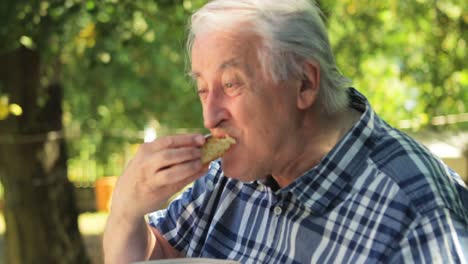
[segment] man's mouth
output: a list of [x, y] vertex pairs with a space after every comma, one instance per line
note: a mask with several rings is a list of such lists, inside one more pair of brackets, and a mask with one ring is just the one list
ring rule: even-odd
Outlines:
[[237, 138], [235, 138], [232, 134], [227, 132], [228, 131], [220, 130], [212, 130], [210, 134], [205, 135], [205, 138], [213, 137], [218, 138], [223, 138], [230, 137], [236, 140], [237, 142]]

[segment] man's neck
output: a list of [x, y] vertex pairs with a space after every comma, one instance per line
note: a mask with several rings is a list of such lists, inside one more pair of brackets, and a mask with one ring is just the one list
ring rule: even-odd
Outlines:
[[305, 121], [303, 127], [291, 136], [291, 140], [286, 149], [281, 154], [282, 159], [274, 163], [280, 165], [273, 171], [272, 176], [281, 188], [285, 187], [299, 177], [308, 170], [319, 164], [322, 159], [330, 152], [345, 135], [359, 119], [361, 114], [352, 108], [332, 115], [324, 115], [324, 114], [308, 117]]

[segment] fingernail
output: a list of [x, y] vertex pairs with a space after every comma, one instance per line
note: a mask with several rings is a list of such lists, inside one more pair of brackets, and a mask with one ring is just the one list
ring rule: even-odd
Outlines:
[[195, 138], [195, 142], [199, 144], [199, 145], [203, 145], [205, 143], [205, 139], [204, 136], [200, 135], [197, 135]]

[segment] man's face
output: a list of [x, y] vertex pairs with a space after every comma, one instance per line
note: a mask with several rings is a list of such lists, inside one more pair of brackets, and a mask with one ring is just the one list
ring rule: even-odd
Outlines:
[[290, 81], [283, 81], [276, 83], [264, 76], [257, 55], [257, 48], [260, 44], [259, 38], [252, 35], [228, 32], [216, 32], [198, 36], [195, 40], [192, 52], [192, 74], [196, 82], [203, 110], [204, 124], [214, 136], [222, 136], [227, 133], [238, 142], [223, 156], [223, 170], [227, 176], [245, 181], [251, 181], [259, 179], [271, 174], [274, 167], [281, 159], [281, 149], [287, 144], [288, 132], [298, 126], [298, 110], [296, 106], [296, 90], [294, 86], [298, 82]]

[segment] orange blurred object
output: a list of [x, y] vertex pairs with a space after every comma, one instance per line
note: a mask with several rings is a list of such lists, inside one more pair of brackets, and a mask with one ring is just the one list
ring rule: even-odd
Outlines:
[[117, 180], [117, 176], [107, 176], [97, 179], [95, 182], [95, 192], [96, 210], [99, 211], [104, 211], [108, 212], [110, 209], [111, 201], [112, 197], [112, 193]]

